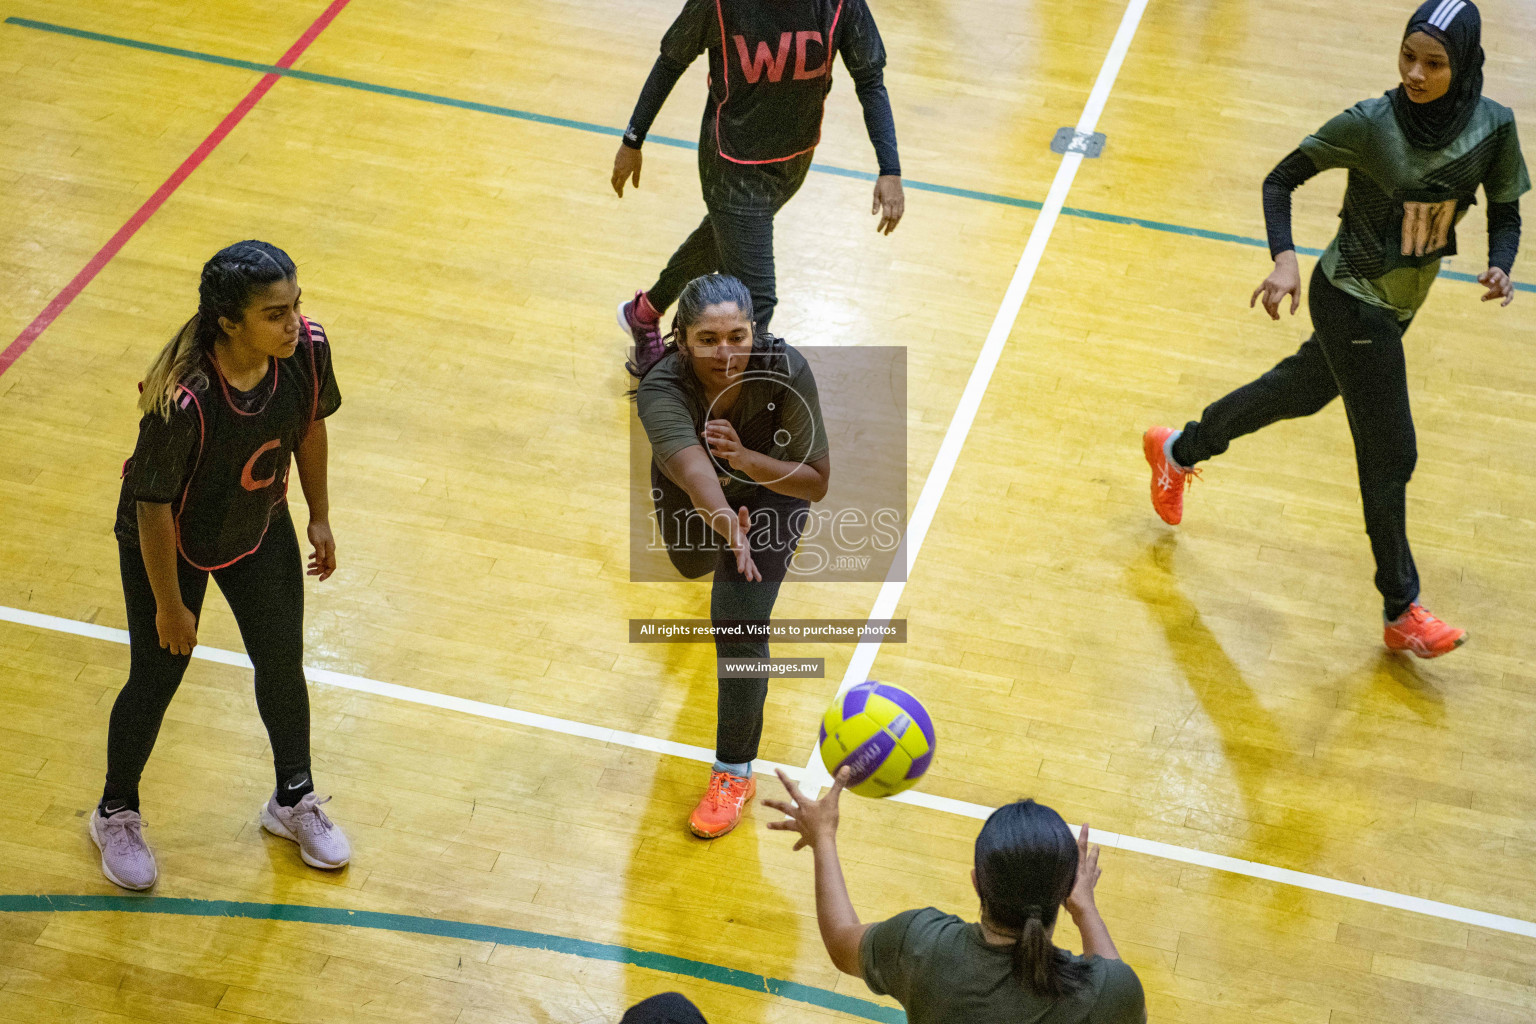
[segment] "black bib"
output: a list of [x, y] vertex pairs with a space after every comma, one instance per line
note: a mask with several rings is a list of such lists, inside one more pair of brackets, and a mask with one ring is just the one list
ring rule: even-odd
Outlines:
[[211, 365], [210, 384], [202, 394], [183, 387], [176, 402], [197, 415], [200, 433], [193, 468], [174, 509], [178, 549], [191, 565], [204, 569], [224, 568], [258, 549], [274, 510], [286, 502], [289, 469], [293, 456], [314, 421], [319, 399], [319, 382], [314, 349], [321, 330], [305, 318], [297, 350], [290, 358], [272, 360], [251, 409], [238, 408], [226, 379], [216, 365]]
[[723, 74], [711, 83], [718, 150], [721, 157], [738, 164], [779, 163], [810, 151], [819, 143], [826, 94], [831, 88], [831, 70], [842, 0], [716, 0]]

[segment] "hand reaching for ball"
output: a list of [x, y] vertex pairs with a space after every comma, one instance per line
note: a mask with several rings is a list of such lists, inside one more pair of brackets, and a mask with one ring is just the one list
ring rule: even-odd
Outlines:
[[818, 800], [808, 798], [781, 768], [775, 771], [793, 802], [763, 800], [764, 804], [785, 814], [785, 820], [768, 823], [768, 829], [798, 832], [799, 836], [792, 850], [797, 851], [808, 846], [815, 848], [818, 844], [834, 842], [839, 818], [838, 804], [841, 793], [846, 786], [852, 770], [844, 765], [839, 771], [827, 793]]

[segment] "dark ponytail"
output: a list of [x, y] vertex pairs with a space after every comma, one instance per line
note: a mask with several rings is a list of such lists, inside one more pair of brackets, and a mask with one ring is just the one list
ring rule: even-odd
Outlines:
[[221, 333], [220, 318], [239, 322], [256, 291], [296, 276], [296, 267], [284, 251], [266, 242], [246, 240], [224, 248], [205, 263], [200, 276], [198, 310], [153, 359], [142, 384], [139, 405], [141, 413], [154, 413], [169, 421], [177, 389], [182, 385], [197, 387], [206, 384], [202, 361], [203, 354], [210, 352]]
[[1076, 879], [1078, 848], [1069, 828], [1056, 812], [1029, 799], [1002, 806], [989, 817], [976, 841], [975, 866], [984, 919], [993, 930], [1016, 936], [1012, 950], [1014, 978], [1038, 996], [1057, 998], [1074, 992], [1086, 982], [1087, 966], [1053, 945], [1048, 934]]
[[1038, 994], [1055, 997], [1062, 994], [1061, 984], [1054, 969], [1057, 951], [1048, 936], [1040, 914], [1036, 912], [1029, 916], [1013, 947], [1014, 976], [1022, 980]]

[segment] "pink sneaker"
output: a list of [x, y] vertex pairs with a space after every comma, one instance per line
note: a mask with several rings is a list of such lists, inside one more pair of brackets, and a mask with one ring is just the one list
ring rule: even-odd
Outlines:
[[143, 822], [139, 814], [132, 810], [121, 810], [104, 819], [97, 809], [90, 813], [89, 830], [91, 837], [101, 852], [101, 868], [105, 877], [116, 885], [129, 890], [140, 891], [150, 889], [157, 880], [157, 866], [153, 855], [142, 835]]
[[619, 325], [633, 341], [634, 345], [626, 367], [633, 376], [641, 379], [665, 352], [665, 344], [659, 329], [659, 319], [643, 292], [637, 291], [633, 300], [619, 304], [617, 315]]
[[262, 809], [260, 818], [261, 826], [272, 835], [298, 843], [301, 859], [310, 866], [323, 869], [337, 869], [347, 864], [350, 858], [350, 845], [342, 831], [320, 809], [320, 804], [331, 799], [319, 800], [313, 792], [306, 795], [292, 808], [280, 806], [273, 795]]

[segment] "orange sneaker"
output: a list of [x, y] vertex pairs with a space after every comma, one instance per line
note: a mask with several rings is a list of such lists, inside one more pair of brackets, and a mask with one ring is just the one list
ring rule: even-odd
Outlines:
[[1465, 642], [1467, 635], [1465, 630], [1452, 627], [1435, 617], [1419, 604], [1415, 602], [1401, 617], [1386, 624], [1384, 632], [1384, 642], [1389, 649], [1410, 651], [1420, 658], [1434, 658], [1449, 653]]
[[1155, 426], [1144, 432], [1143, 443], [1144, 456], [1152, 470], [1151, 497], [1153, 507], [1162, 520], [1174, 526], [1181, 523], [1184, 492], [1200, 472], [1197, 468], [1185, 470], [1170, 461], [1165, 450], [1168, 437], [1174, 433], [1173, 427]]
[[755, 794], [755, 779], [741, 777], [725, 771], [713, 771], [707, 792], [690, 816], [689, 827], [694, 834], [705, 839], [717, 838], [731, 831], [739, 822], [743, 807]]

